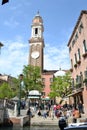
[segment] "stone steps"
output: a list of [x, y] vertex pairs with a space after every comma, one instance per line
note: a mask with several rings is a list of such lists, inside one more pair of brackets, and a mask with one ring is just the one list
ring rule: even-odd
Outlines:
[[49, 117], [45, 118], [36, 116], [32, 118], [31, 119], [31, 125], [43, 125], [43, 126], [47, 125], [51, 125], [58, 126], [58, 120], [59, 119], [55, 118], [53, 120]]

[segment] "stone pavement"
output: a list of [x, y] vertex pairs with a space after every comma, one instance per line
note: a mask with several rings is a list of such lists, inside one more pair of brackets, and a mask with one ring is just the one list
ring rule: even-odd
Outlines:
[[31, 119], [31, 125], [36, 126], [36, 125], [43, 126], [48, 126], [46, 125], [50, 126], [48, 125], [57, 126], [58, 126], [58, 119], [55, 117], [52, 121], [52, 118], [50, 117], [44, 118], [41, 116], [36, 115], [32, 118]]
[[[43, 118], [42, 116], [38, 116], [36, 113], [35, 115], [32, 119], [31, 117], [31, 125], [34, 126], [48, 126], [46, 125], [50, 126], [50, 125], [54, 126], [58, 126], [58, 122], [59, 118], [54, 117], [53, 121], [51, 117]], [[84, 122], [86, 120], [87, 116], [87, 115], [83, 114], [82, 114], [81, 118], [78, 118], [77, 122]], [[67, 124], [72, 123], [73, 117], [71, 116], [69, 117], [67, 122], [69, 123]], [[28, 110], [21, 110], [21, 115], [26, 115], [27, 111]]]
[[[51, 117], [44, 118], [37, 115], [36, 115], [32, 118], [31, 119], [31, 125], [34, 126], [39, 126], [37, 125], [42, 126], [47, 126], [48, 125], [49, 126], [50, 125], [54, 126], [58, 126], [58, 122], [59, 118], [54, 117], [53, 121]], [[83, 113], [82, 117], [77, 119], [77, 122], [82, 122], [86, 121], [86, 115], [84, 114]], [[68, 125], [70, 123], [72, 123], [73, 119], [72, 115], [71, 118], [70, 116], [67, 121]]]
[[[34, 126], [50, 126], [50, 125], [54, 126], [58, 126], [58, 118], [54, 117], [53, 121], [51, 117], [43, 118], [42, 116], [38, 116], [36, 113], [35, 116], [31, 118], [31, 125]], [[21, 110], [21, 116], [27, 115], [26, 114], [28, 109], [24, 110]]]

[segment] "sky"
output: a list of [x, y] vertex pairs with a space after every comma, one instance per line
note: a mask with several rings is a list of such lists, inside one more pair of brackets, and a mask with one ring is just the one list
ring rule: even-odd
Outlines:
[[31, 37], [31, 29], [32, 19], [34, 18], [38, 11], [39, 11], [41, 18], [42, 16], [44, 27], [44, 33], [43, 33], [45, 45], [44, 52], [44, 69], [49, 70], [58, 70], [60, 69], [65, 70], [70, 69], [70, 65], [69, 50], [67, 46], [69, 40], [73, 30], [75, 26], [79, 16], [82, 10], [87, 10], [87, 0], [9, 0], [9, 2], [1, 6], [2, 0], [0, 0], [0, 42], [4, 44], [5, 45], [1, 48], [0, 61], [0, 73], [3, 74], [10, 75], [14, 77], [17, 77], [22, 71], [24, 67], [24, 65], [28, 65], [29, 47], [29, 42], [28, 42]]

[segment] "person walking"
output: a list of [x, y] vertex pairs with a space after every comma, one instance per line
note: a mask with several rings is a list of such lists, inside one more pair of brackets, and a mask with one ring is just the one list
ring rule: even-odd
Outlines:
[[73, 113], [73, 123], [77, 123], [77, 118], [81, 117], [80, 116], [79, 110], [75, 107]]
[[81, 114], [85, 113], [83, 111], [83, 105], [81, 101], [81, 99], [79, 103], [78, 102], [78, 107], [80, 114]]
[[39, 109], [37, 113], [38, 116], [42, 116], [41, 110]]
[[30, 107], [29, 108], [27, 112], [28, 117], [29, 115], [29, 126], [30, 126], [32, 114]]
[[64, 113], [60, 112], [60, 117], [59, 118], [58, 125], [60, 129], [60, 130], [64, 130], [65, 127], [67, 127], [67, 123], [66, 118], [63, 114]]

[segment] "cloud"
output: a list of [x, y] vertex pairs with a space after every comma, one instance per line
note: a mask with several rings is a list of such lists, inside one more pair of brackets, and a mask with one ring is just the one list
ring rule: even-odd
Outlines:
[[21, 6], [21, 4], [16, 4], [15, 6], [11, 6], [10, 9], [12, 11], [17, 11], [15, 10], [19, 11], [19, 9]]
[[19, 24], [20, 23], [15, 20], [13, 19], [15, 18], [11, 18], [11, 19], [4, 21], [4, 25], [9, 27], [14, 28], [18, 26]]
[[14, 76], [20, 75], [18, 74], [22, 73], [23, 66], [28, 64], [28, 52], [29, 54], [28, 49], [28, 44], [26, 44], [20, 41], [14, 42], [10, 41], [6, 42], [8, 41], [4, 41], [4, 47], [2, 49], [0, 61], [0, 73], [6, 74]]
[[61, 44], [57, 44], [60, 46], [52, 46], [49, 44], [46, 45], [45, 53], [44, 60], [44, 69], [51, 70], [58, 70], [61, 66], [61, 69], [69, 69], [70, 67], [69, 55], [67, 46], [65, 46], [64, 42], [63, 44], [59, 45]]
[[[15, 41], [17, 42], [13, 41], [3, 41], [4, 45], [1, 51], [0, 60], [0, 73], [2, 74], [6, 74], [16, 77], [21, 73], [22, 73], [23, 67], [24, 65], [28, 65], [29, 48], [29, 45], [27, 43], [23, 42], [21, 37], [20, 37]], [[67, 45], [66, 47], [64, 43], [62, 45], [58, 44], [58, 46], [53, 46], [53, 44], [46, 44], [46, 45], [44, 49], [44, 69], [51, 70], [58, 70], [61, 66], [61, 69], [69, 69], [69, 57]]]

